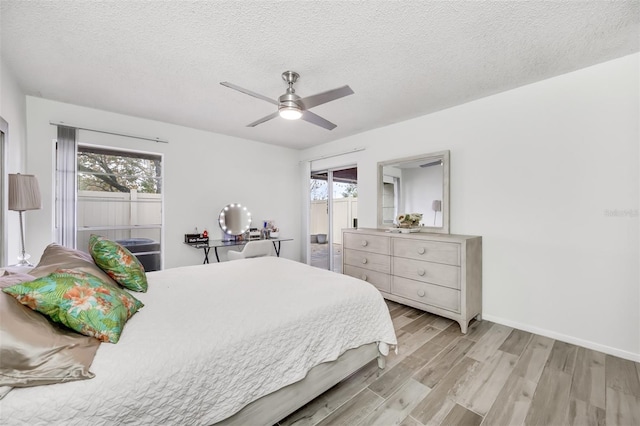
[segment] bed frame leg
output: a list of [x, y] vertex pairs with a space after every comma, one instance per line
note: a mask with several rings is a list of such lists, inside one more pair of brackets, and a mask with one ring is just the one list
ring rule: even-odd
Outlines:
[[379, 369], [384, 369], [386, 365], [386, 357], [380, 354], [378, 354], [377, 360]]

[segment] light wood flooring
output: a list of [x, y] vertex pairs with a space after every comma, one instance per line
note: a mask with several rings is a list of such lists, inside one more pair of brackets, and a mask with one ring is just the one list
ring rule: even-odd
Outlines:
[[280, 426], [297, 425], [398, 425], [409, 426], [432, 425], [604, 425], [640, 426], [640, 364], [573, 345], [486, 321], [474, 322], [466, 335], [461, 334], [458, 323], [402, 305], [387, 301], [399, 341], [399, 353], [387, 356], [387, 367], [380, 371], [373, 362], [280, 422]]

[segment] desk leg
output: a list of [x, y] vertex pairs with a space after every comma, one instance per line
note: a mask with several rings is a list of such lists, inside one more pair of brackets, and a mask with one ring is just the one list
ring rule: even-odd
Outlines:
[[277, 241], [277, 247], [276, 245], [276, 241], [272, 241], [277, 257], [281, 256], [280, 255], [281, 241]]
[[219, 255], [218, 252], [217, 247], [214, 247], [214, 251], [216, 258], [217, 262], [220, 263]]
[[208, 256], [209, 254], [210, 248], [208, 247], [203, 247], [204, 255], [204, 259], [203, 264], [208, 264], [209, 262]]

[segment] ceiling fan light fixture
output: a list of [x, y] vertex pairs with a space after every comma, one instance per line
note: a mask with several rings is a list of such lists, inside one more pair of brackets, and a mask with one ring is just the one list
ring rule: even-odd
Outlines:
[[289, 120], [296, 120], [301, 118], [302, 114], [300, 107], [297, 104], [293, 103], [289, 105], [281, 105], [279, 108], [279, 115], [283, 118]]
[[336, 125], [312, 112], [309, 109], [335, 100], [354, 93], [352, 89], [347, 85], [338, 88], [302, 98], [296, 94], [293, 85], [300, 77], [298, 73], [291, 71], [285, 71], [282, 75], [283, 79], [288, 86], [285, 93], [276, 100], [238, 86], [228, 82], [221, 82], [220, 84], [229, 88], [276, 105], [278, 107], [277, 111], [248, 124], [247, 127], [253, 127], [270, 120], [279, 117], [289, 120], [295, 120], [300, 119], [328, 130], [333, 130]]

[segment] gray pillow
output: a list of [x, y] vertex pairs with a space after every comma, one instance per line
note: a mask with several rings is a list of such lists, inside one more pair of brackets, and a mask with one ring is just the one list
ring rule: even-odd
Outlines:
[[45, 249], [38, 265], [28, 273], [37, 278], [39, 278], [49, 275], [59, 269], [73, 269], [92, 274], [104, 282], [108, 284], [119, 288], [118, 284], [98, 266], [94, 262], [90, 254], [62, 246], [53, 242]]
[[29, 274], [14, 272], [5, 271], [0, 280], [0, 289], [24, 282], [35, 280], [37, 278]]
[[[0, 292], [0, 398], [6, 394], [9, 387], [26, 387], [94, 378], [89, 369], [100, 343], [97, 339], [81, 335], [53, 324], [43, 315], [21, 304], [10, 295]], [[0, 289], [22, 282], [34, 280], [35, 277], [25, 274], [8, 274], [0, 278]]]

